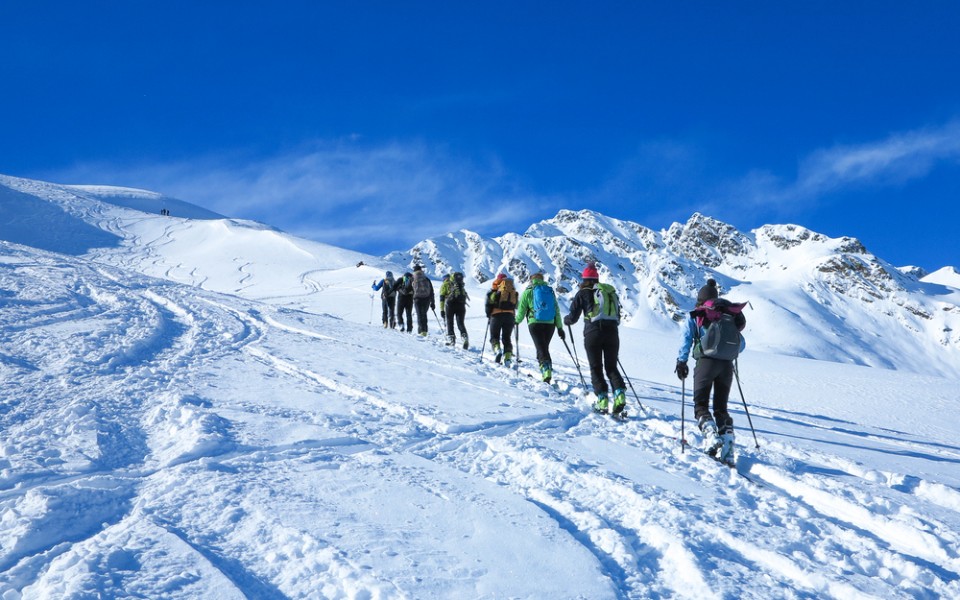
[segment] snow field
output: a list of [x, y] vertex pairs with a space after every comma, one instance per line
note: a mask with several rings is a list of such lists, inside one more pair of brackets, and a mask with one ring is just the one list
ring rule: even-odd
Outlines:
[[[734, 471], [697, 452], [690, 394], [672, 375], [679, 335], [623, 327], [621, 359], [632, 383], [625, 424], [592, 414], [579, 375], [561, 342], [552, 343], [556, 386], [536, 381], [530, 336], [521, 327], [519, 372], [497, 365], [476, 345], [485, 338], [479, 300], [468, 310], [471, 349], [445, 347], [432, 314], [428, 339], [383, 329], [369, 283], [393, 265], [315, 244], [306, 255], [275, 231], [228, 222], [200, 224], [82, 202], [57, 187], [49, 190], [65, 207], [123, 238], [116, 246], [73, 257], [0, 241], [0, 532], [0, 598], [359, 598], [945, 598], [960, 597], [960, 447], [955, 440], [956, 379], [748, 351], [741, 359], [741, 381], [760, 446], [756, 447], [736, 388], [731, 399], [741, 456]], [[682, 401], [690, 449], [680, 450]], [[579, 325], [568, 338], [584, 357]], [[63, 246], [76, 249], [92, 238], [74, 236]], [[251, 260], [248, 248], [259, 247], [267, 260]], [[203, 254], [189, 251], [202, 238]]]

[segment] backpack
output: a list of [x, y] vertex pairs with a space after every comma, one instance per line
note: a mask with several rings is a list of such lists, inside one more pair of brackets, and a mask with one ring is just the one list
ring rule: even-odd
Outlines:
[[556, 300], [553, 289], [549, 286], [545, 284], [533, 286], [532, 299], [532, 312], [534, 320], [540, 322], [554, 322], [556, 317]]
[[603, 321], [614, 321], [619, 322], [620, 318], [620, 306], [617, 294], [615, 289], [612, 285], [603, 283], [597, 283], [594, 287], [593, 298], [594, 302], [590, 310], [587, 312], [586, 317], [590, 322]]
[[[709, 301], [700, 309], [696, 310], [690, 313], [698, 319], [697, 336], [695, 340], [694, 359], [705, 357], [720, 360], [733, 361], [738, 357], [741, 345], [741, 335], [736, 320], [736, 315], [741, 313], [745, 304], [733, 304], [725, 301]], [[699, 336], [699, 323], [706, 323], [704, 336]]]
[[427, 276], [421, 273], [421, 277], [414, 276], [412, 286], [414, 298], [418, 299], [429, 298], [432, 294], [432, 285]]
[[411, 296], [413, 293], [413, 277], [408, 274], [404, 274], [403, 278], [397, 282], [397, 286], [399, 293], [405, 296]]
[[395, 292], [396, 284], [396, 280], [392, 277], [388, 277], [383, 280], [383, 284], [381, 290], [381, 298], [388, 298], [394, 296]]
[[501, 312], [511, 312], [515, 311], [518, 303], [519, 295], [513, 286], [512, 280], [505, 280], [498, 287], [490, 292], [487, 297], [487, 316], [490, 316], [495, 309]]
[[463, 273], [459, 272], [455, 272], [449, 282], [446, 297], [447, 302], [453, 301], [456, 302], [464, 302], [468, 297], [467, 293], [464, 287]]
[[503, 310], [514, 311], [518, 305], [519, 295], [513, 285], [513, 281], [507, 278], [502, 284], [501, 282], [497, 298], [497, 308]]

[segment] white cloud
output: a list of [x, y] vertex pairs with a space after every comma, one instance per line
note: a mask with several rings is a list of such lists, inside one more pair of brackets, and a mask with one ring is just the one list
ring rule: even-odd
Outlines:
[[940, 164], [960, 161], [960, 121], [954, 121], [937, 128], [926, 128], [894, 134], [880, 141], [853, 145], [839, 145], [814, 152], [800, 162], [796, 179], [790, 183], [767, 172], [758, 171], [749, 174], [734, 184], [730, 194], [754, 204], [774, 208], [778, 205], [792, 205], [819, 200], [830, 193], [867, 186], [882, 186], [900, 185], [926, 176]]
[[378, 252], [397, 249], [395, 243], [411, 245], [425, 238], [464, 228], [485, 233], [500, 234], [514, 226], [526, 227], [530, 222], [544, 217], [537, 212], [548, 202], [519, 190], [495, 159], [483, 165], [451, 155], [447, 149], [422, 143], [392, 143], [368, 147], [354, 140], [332, 143], [320, 143], [272, 157], [252, 158], [231, 153], [176, 162], [127, 165], [89, 163], [44, 176], [63, 183], [99, 183], [145, 188], [197, 204], [228, 216], [261, 221], [298, 235], [345, 247]]
[[819, 193], [847, 185], [900, 183], [925, 176], [940, 162], [960, 160], [960, 122], [952, 122], [938, 129], [924, 129], [893, 135], [879, 142], [849, 146], [839, 146], [814, 153], [801, 166], [797, 188], [808, 193]]

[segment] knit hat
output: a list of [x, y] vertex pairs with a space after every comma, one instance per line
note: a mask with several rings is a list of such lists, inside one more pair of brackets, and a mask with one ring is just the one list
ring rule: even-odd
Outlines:
[[418, 271], [422, 271], [422, 266], [418, 264], [413, 267], [413, 271], [415, 272]]
[[496, 277], [495, 279], [497, 282], [502, 281], [502, 280], [507, 278], [507, 275], [504, 273], [499, 273]]
[[712, 279], [708, 279], [707, 284], [699, 290], [697, 298], [697, 305], [701, 305], [709, 300], [718, 298], [719, 297], [716, 280]]
[[592, 279], [599, 280], [599, 275], [595, 265], [595, 263], [591, 262], [587, 264], [582, 273], [582, 278], [586, 280], [587, 279]]
[[536, 272], [531, 275], [531, 279], [537, 279], [542, 280], [544, 279], [544, 275], [541, 271], [537, 271], [539, 272]]
[[393, 277], [393, 275], [391, 271], [386, 271], [385, 275], [388, 279], [389, 278]]

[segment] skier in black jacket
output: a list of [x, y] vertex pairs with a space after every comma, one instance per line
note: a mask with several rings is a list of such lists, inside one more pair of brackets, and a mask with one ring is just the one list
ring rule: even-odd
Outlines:
[[412, 332], [413, 326], [413, 319], [412, 315], [413, 309], [413, 276], [411, 272], [406, 272], [402, 277], [397, 279], [395, 287], [397, 297], [396, 304], [396, 311], [400, 331]]
[[597, 305], [596, 296], [600, 285], [598, 272], [594, 263], [588, 263], [582, 274], [583, 279], [580, 289], [571, 304], [569, 314], [562, 320], [568, 327], [577, 322], [581, 314], [585, 316], [584, 333], [584, 345], [590, 368], [592, 386], [597, 399], [593, 407], [596, 412], [606, 414], [609, 408], [609, 390], [606, 379], [609, 378], [614, 394], [612, 411], [613, 415], [620, 415], [624, 410], [626, 402], [624, 379], [618, 369], [618, 358], [620, 345], [618, 327], [620, 315], [619, 303], [616, 299], [616, 294], [609, 288], [612, 300], [615, 304], [606, 311], [601, 310]]

